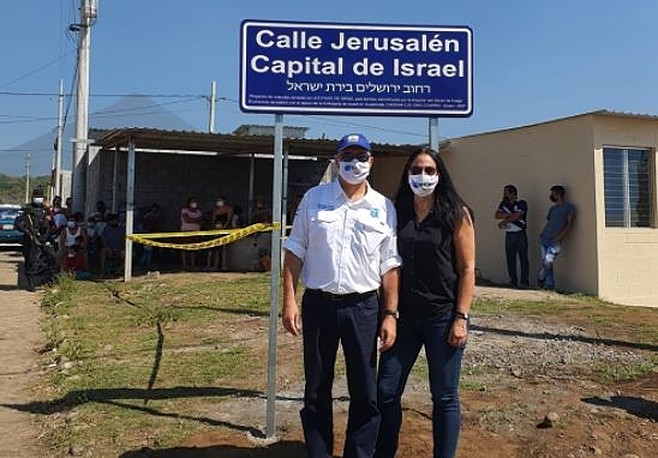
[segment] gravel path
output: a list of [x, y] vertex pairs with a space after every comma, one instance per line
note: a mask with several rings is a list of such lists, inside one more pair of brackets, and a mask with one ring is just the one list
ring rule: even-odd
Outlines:
[[556, 378], [574, 376], [583, 372], [588, 373], [600, 366], [622, 364], [626, 365], [642, 363], [646, 358], [630, 345], [626, 349], [621, 341], [618, 345], [610, 345], [592, 335], [583, 327], [549, 325], [538, 320], [526, 317], [498, 315], [500, 316], [478, 316], [474, 318], [464, 363], [466, 368], [488, 367], [511, 371], [516, 377], [536, 375], [549, 376]]

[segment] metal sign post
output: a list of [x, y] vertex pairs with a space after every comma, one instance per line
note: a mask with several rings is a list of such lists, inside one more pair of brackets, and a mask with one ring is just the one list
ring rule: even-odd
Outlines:
[[439, 152], [439, 144], [440, 146], [439, 135], [438, 118], [428, 118], [428, 131], [429, 147], [435, 151]]
[[269, 335], [268, 360], [267, 411], [266, 433], [268, 438], [274, 437], [276, 432], [275, 417], [276, 391], [277, 332], [278, 326], [279, 295], [281, 271], [281, 232], [276, 226], [281, 224], [282, 206], [282, 176], [283, 142], [283, 115], [277, 114], [275, 118], [275, 128], [273, 170], [272, 209], [272, 221], [273, 229], [271, 233], [271, 257], [270, 290]]

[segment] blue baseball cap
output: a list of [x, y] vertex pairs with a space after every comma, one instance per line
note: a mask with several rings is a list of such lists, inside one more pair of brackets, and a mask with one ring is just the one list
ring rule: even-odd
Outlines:
[[337, 152], [341, 152], [345, 149], [349, 147], [358, 147], [370, 152], [370, 143], [364, 135], [356, 133], [351, 133], [353, 134], [348, 134], [342, 137], [339, 143], [337, 148]]

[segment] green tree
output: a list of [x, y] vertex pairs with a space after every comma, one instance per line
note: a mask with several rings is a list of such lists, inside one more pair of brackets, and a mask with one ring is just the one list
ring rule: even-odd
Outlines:
[[[9, 176], [8, 175], [0, 174], [0, 203], [9, 204], [23, 204], [25, 199], [25, 177]], [[34, 189], [40, 186], [45, 190], [50, 186], [50, 176], [41, 176], [39, 177], [32, 177], [30, 180], [30, 192]]]

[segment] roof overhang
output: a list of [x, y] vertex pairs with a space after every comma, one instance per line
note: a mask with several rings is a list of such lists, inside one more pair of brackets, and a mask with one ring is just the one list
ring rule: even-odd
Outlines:
[[[108, 130], [92, 130], [89, 135], [96, 139], [93, 145], [105, 150], [127, 149], [132, 142], [136, 149], [141, 149], [162, 152], [202, 152], [234, 156], [249, 154], [271, 154], [274, 150], [274, 136], [248, 136], [181, 131], [173, 131], [145, 128], [124, 128]], [[332, 157], [335, 153], [339, 140], [316, 139], [284, 138], [283, 147], [288, 154], [300, 156]], [[419, 147], [415, 145], [396, 145], [371, 143], [372, 149], [375, 155], [390, 156], [407, 156], [411, 150]]]

